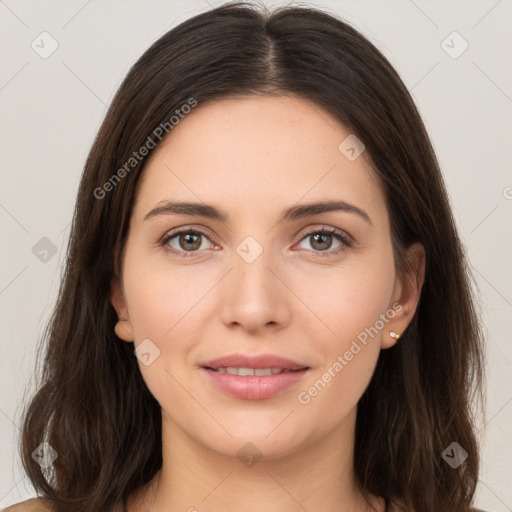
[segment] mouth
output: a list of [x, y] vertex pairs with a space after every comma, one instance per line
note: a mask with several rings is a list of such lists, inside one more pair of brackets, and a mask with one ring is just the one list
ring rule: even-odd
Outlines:
[[272, 354], [264, 354], [253, 356], [238, 353], [228, 355], [209, 361], [200, 364], [201, 375], [203, 375], [207, 382], [223, 393], [235, 398], [247, 400], [261, 400], [273, 397], [298, 384], [305, 376], [310, 374], [312, 370], [309, 366], [303, 363]]

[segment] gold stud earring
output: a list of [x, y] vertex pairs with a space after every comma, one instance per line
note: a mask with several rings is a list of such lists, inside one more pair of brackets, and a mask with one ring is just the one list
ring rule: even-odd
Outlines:
[[397, 340], [400, 338], [400, 335], [397, 333], [393, 331], [391, 331], [390, 330], [389, 335]]

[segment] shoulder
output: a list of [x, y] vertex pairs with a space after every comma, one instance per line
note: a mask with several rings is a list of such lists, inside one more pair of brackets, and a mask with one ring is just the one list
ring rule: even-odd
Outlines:
[[53, 510], [50, 506], [47, 500], [45, 500], [42, 498], [33, 498], [10, 506], [1, 512], [52, 512]]

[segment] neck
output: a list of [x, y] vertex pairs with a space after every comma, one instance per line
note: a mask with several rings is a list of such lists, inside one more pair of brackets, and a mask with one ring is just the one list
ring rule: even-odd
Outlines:
[[163, 415], [163, 466], [149, 485], [135, 493], [128, 500], [127, 512], [154, 512], [172, 510], [195, 512], [207, 509], [211, 512], [238, 512], [241, 508], [248, 512], [295, 512], [300, 509], [328, 512], [384, 512], [384, 501], [374, 496], [369, 497], [374, 510], [368, 505], [357, 485], [353, 468], [353, 453], [356, 409], [339, 428], [320, 440], [314, 440], [300, 450], [268, 461], [263, 457], [252, 465], [236, 457], [228, 456], [211, 450], [192, 439], [167, 416]]

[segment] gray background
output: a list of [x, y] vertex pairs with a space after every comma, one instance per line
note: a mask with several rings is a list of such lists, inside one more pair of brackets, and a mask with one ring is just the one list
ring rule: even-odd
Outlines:
[[[21, 471], [16, 448], [23, 394], [32, 379], [36, 345], [53, 306], [59, 281], [79, 177], [88, 151], [114, 93], [129, 68], [152, 42], [178, 23], [221, 2], [211, 0], [181, 1], [122, 1], [104, 0], [42, 1], [0, 0], [0, 131], [1, 156], [0, 221], [2, 243], [0, 255], [0, 322], [2, 329], [0, 368], [0, 508], [36, 495]], [[512, 310], [511, 262], [512, 246], [512, 180], [510, 148], [512, 144], [512, 0], [450, 1], [405, 0], [387, 1], [343, 1], [308, 2], [345, 18], [363, 32], [394, 65], [416, 101], [439, 157], [460, 232], [475, 271], [487, 336], [488, 378], [487, 418], [480, 421], [483, 461], [475, 504], [485, 509], [498, 512], [512, 511], [512, 448], [511, 444], [512, 406], [512, 345], [508, 328]], [[32, 42], [39, 52], [51, 49], [51, 38], [39, 35], [46, 30], [59, 46], [46, 60], [31, 47]], [[469, 48], [458, 56], [466, 40]], [[268, 7], [279, 4], [274, 1], [266, 1]]]

